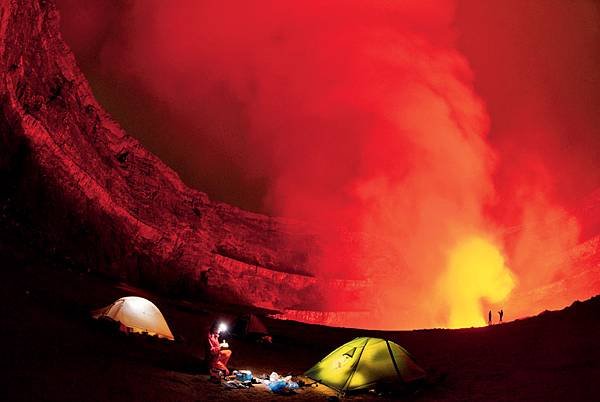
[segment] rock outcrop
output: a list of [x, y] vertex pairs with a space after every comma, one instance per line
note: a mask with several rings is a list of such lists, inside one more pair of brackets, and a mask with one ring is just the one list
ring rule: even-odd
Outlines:
[[[180, 297], [204, 297], [276, 311], [277, 317], [341, 325], [363, 321], [374, 308], [364, 304], [372, 290], [368, 280], [316, 279], [311, 267], [311, 259], [323, 253], [315, 231], [305, 224], [243, 211], [232, 206], [210, 200], [206, 194], [186, 187], [174, 172], [118, 126], [96, 101], [71, 52], [61, 38], [58, 13], [52, 0], [0, 0], [0, 196], [18, 211], [24, 238], [32, 239], [47, 253], [66, 256], [78, 266]], [[600, 194], [599, 190], [586, 199], [577, 212], [584, 221], [582, 242], [563, 264], [576, 264], [579, 275], [553, 282], [555, 289], [539, 293], [548, 298], [568, 293], [572, 288], [581, 289], [579, 294], [592, 296], [597, 288], [600, 265]], [[384, 260], [393, 260], [383, 239], [371, 239], [366, 235], [362, 239]], [[324, 292], [331, 292], [343, 300], [346, 311], [333, 311], [322, 303]], [[537, 295], [523, 295], [522, 300], [534, 300]], [[552, 305], [550, 300], [539, 300], [540, 305]]]
[[[308, 265], [308, 255], [319, 251], [315, 236], [301, 224], [247, 212], [225, 204], [211, 201], [206, 194], [186, 187], [175, 173], [118, 126], [97, 102], [73, 55], [61, 38], [58, 13], [52, 1], [0, 0], [0, 171], [3, 195], [14, 200], [46, 249], [69, 256], [86, 269], [106, 273], [138, 284], [181, 296], [205, 295], [227, 301], [281, 311], [287, 309], [315, 309], [319, 302], [319, 289]], [[365, 285], [359, 281], [333, 281], [336, 291], [360, 294]]]

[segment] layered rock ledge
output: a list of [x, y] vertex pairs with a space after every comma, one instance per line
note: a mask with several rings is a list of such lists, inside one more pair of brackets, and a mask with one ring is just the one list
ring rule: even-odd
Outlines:
[[[101, 272], [137, 284], [182, 297], [203, 295], [225, 301], [280, 311], [288, 309], [318, 309], [322, 286], [317, 286], [308, 263], [309, 254], [320, 252], [315, 236], [302, 224], [244, 211], [226, 204], [211, 201], [206, 194], [186, 187], [174, 172], [118, 126], [95, 100], [89, 85], [77, 66], [76, 59], [60, 36], [58, 11], [52, 1], [0, 0], [0, 170], [3, 196], [17, 204], [29, 223], [39, 234], [37, 239], [45, 249], [68, 256], [90, 271]], [[363, 282], [336, 280], [330, 283], [339, 292], [361, 293], [367, 285]]]

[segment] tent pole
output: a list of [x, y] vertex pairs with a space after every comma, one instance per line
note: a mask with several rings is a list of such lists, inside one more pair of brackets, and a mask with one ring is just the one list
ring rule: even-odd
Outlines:
[[364, 351], [366, 348], [368, 343], [371, 339], [372, 338], [367, 338], [365, 343], [355, 364], [352, 372], [346, 381], [343, 387], [342, 388], [342, 392], [345, 393], [346, 391], [344, 390], [351, 381], [360, 363], [360, 360]]
[[399, 379], [403, 382], [404, 382], [394, 357], [393, 352], [390, 345], [388, 340], [386, 338], [386, 344], [395, 369], [398, 375]]

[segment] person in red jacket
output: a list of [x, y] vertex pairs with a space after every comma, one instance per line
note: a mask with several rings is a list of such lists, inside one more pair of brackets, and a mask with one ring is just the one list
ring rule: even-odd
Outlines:
[[220, 344], [219, 339], [219, 335], [220, 331], [219, 327], [219, 323], [215, 321], [211, 326], [208, 333], [206, 357], [209, 364], [209, 369], [211, 370], [211, 374], [220, 370], [224, 371], [225, 375], [229, 375], [229, 371], [227, 367], [227, 364], [233, 352], [227, 348], [230, 346], [224, 341]]

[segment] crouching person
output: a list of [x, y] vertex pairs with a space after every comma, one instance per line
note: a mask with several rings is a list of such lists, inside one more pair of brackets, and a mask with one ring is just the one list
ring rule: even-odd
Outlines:
[[229, 346], [224, 340], [221, 344], [219, 341], [219, 334], [220, 332], [219, 323], [215, 321], [211, 326], [208, 333], [206, 357], [210, 372], [211, 378], [219, 378], [219, 371], [223, 371], [225, 375], [229, 375], [229, 371], [227, 367], [227, 364], [231, 356], [232, 352], [229, 348]]

